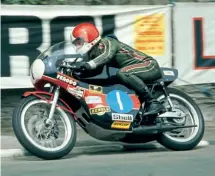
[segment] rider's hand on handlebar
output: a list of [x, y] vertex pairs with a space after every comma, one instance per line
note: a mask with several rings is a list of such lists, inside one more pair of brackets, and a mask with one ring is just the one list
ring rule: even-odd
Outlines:
[[74, 71], [81, 72], [86, 70], [86, 62], [74, 62], [76, 63], [72, 63], [71, 66]]

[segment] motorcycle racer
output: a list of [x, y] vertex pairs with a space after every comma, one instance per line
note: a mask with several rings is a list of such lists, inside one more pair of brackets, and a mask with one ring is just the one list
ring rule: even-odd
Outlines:
[[81, 23], [74, 28], [71, 35], [71, 39], [77, 53], [88, 56], [89, 60], [88, 62], [76, 62], [76, 70], [81, 72], [87, 70], [93, 72], [98, 73], [98, 70], [102, 70], [103, 66], [106, 65], [121, 69], [117, 72], [117, 76], [122, 83], [126, 86], [134, 90], [139, 96], [141, 102], [145, 101], [146, 110], [148, 115], [155, 115], [166, 111], [163, 105], [153, 97], [153, 96], [144, 82], [156, 80], [162, 77], [162, 76], [158, 62], [152, 57], [133, 48], [121, 42], [113, 37], [106, 37], [102, 38], [99, 33], [98, 29], [93, 24], [89, 23]]

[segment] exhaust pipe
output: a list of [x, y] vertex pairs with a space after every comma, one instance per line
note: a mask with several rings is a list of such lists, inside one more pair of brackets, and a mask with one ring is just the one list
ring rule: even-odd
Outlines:
[[155, 134], [164, 132], [173, 130], [182, 128], [186, 128], [197, 127], [197, 125], [181, 126], [164, 125], [154, 125], [152, 126], [140, 126], [136, 128], [133, 128], [133, 133], [136, 134]]

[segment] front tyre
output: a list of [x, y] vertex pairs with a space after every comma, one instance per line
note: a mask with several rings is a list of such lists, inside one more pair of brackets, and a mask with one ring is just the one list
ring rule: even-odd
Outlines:
[[[22, 145], [26, 150], [40, 158], [47, 159], [58, 159], [67, 155], [73, 148], [76, 142], [76, 123], [71, 115], [58, 107], [56, 107], [51, 123], [47, 125], [45, 122], [48, 117], [51, 105], [46, 101], [38, 98], [34, 96], [30, 96], [22, 99], [21, 101], [15, 109], [13, 114], [12, 123], [14, 132], [17, 138]], [[64, 105], [58, 103], [62, 106]]]
[[[171, 100], [177, 112], [182, 112], [186, 114], [186, 116], [182, 119], [165, 119], [165, 121], [169, 123], [169, 122], [180, 125], [197, 125], [197, 127], [187, 128], [174, 130], [170, 132], [165, 132], [161, 134], [159, 134], [157, 140], [159, 143], [167, 148], [174, 150], [188, 150], [192, 149], [198, 145], [198, 144], [201, 140], [204, 134], [204, 130], [205, 126], [204, 123], [204, 119], [201, 111], [197, 104], [192, 100], [192, 98], [183, 92], [177, 89], [171, 88], [167, 88], [167, 92], [168, 92]], [[167, 107], [168, 105], [167, 101], [164, 96], [161, 92], [156, 95], [157, 99], [161, 102]]]

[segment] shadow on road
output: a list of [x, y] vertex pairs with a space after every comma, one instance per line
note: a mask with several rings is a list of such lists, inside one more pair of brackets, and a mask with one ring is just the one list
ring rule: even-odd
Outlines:
[[170, 152], [172, 151], [165, 148], [156, 148], [152, 146], [152, 148], [145, 147], [143, 146], [142, 148], [138, 147], [138, 148], [133, 147], [133, 148], [122, 147], [121, 150], [116, 150], [118, 149], [114, 150], [113, 148], [109, 150], [107, 150], [101, 151], [103, 150], [98, 151], [94, 150], [95, 151], [85, 151], [82, 153], [74, 154], [72, 153], [68, 155], [65, 157], [63, 158], [66, 159], [76, 157], [78, 157], [82, 155], [89, 155], [93, 156], [98, 155], [109, 155], [120, 154], [124, 154], [141, 153], [146, 153], [151, 152], [149, 153], [156, 152]]
[[[145, 144], [141, 145], [137, 145], [139, 146], [131, 145], [133, 146], [127, 145], [123, 145], [125, 146], [120, 145], [106, 146], [102, 146], [84, 147], [78, 147], [75, 149], [76, 151], [73, 152], [73, 150], [66, 156], [57, 160], [64, 160], [71, 159], [86, 155], [96, 156], [101, 155], [106, 155], [125, 154], [139, 153], [166, 152], [172, 152], [171, 150], [164, 148], [157, 148], [157, 146], [153, 144]], [[37, 156], [34, 156], [30, 155], [26, 157], [13, 158], [16, 160], [35, 161], [48, 161], [35, 157]]]
[[[75, 159], [79, 157], [84, 156], [112, 155], [117, 155], [122, 154], [122, 155], [126, 154], [139, 153], [145, 154], [143, 153], [157, 153], [164, 152], [164, 155], [166, 155], [166, 153], [175, 153], [178, 151], [174, 151], [166, 148], [156, 143], [148, 143], [144, 144], [131, 144], [133, 145], [127, 144], [116, 144], [110, 145], [112, 144], [106, 145], [99, 145], [91, 146], [77, 147], [73, 148], [73, 150], [66, 156], [60, 159], [56, 159], [59, 161], [63, 161], [68, 160]], [[27, 155], [29, 156], [26, 156], [14, 158], [14, 160], [25, 161], [38, 161], [43, 162], [43, 161], [47, 162], [48, 161], [37, 157], [30, 154]], [[197, 147], [193, 149], [192, 150], [192, 151], [199, 150], [201, 150], [202, 147]]]

